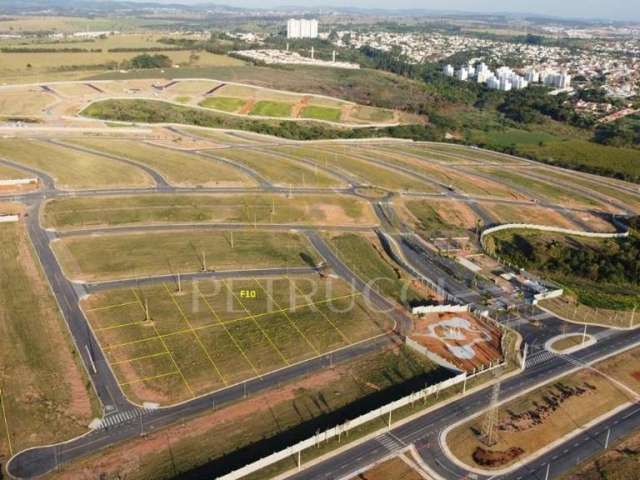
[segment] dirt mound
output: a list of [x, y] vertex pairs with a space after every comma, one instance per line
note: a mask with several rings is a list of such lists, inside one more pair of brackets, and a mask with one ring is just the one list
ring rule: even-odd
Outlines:
[[527, 430], [541, 424], [556, 411], [557, 411], [564, 402], [573, 397], [579, 397], [593, 392], [596, 388], [586, 383], [581, 386], [574, 387], [565, 385], [561, 383], [554, 384], [554, 390], [550, 390], [545, 396], [542, 404], [536, 403], [534, 408], [519, 414], [511, 413], [509, 419], [501, 422], [497, 426], [498, 431], [513, 432], [519, 432]]
[[473, 459], [480, 466], [493, 468], [508, 464], [523, 454], [524, 450], [518, 447], [512, 447], [504, 451], [495, 451], [487, 450], [481, 447], [477, 447], [473, 454]]

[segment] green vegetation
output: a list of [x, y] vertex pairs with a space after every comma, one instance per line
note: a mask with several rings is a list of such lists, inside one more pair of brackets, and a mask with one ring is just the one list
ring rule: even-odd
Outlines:
[[0, 413], [0, 463], [4, 464], [11, 454], [34, 446], [62, 441], [85, 432], [87, 424], [98, 414], [97, 404], [93, 404], [91, 386], [79, 364], [78, 354], [73, 348], [65, 326], [49, 287], [31, 250], [30, 243], [22, 223], [0, 224], [0, 286], [0, 349], [1, 394], [0, 402], [6, 414], [7, 434], [3, 417]]
[[242, 99], [230, 97], [208, 97], [198, 105], [209, 108], [220, 110], [228, 112], [235, 112], [241, 108], [246, 102]]
[[354, 234], [345, 234], [331, 238], [331, 243], [344, 263], [365, 282], [373, 282], [369, 285], [385, 296], [393, 299], [399, 303], [407, 306], [424, 301], [424, 296], [417, 292], [403, 276], [401, 272], [388, 260], [381, 247], [375, 244], [367, 237]]
[[[459, 224], [453, 224], [449, 221], [445, 220], [431, 202], [424, 200], [415, 200], [406, 203], [406, 207], [417, 220], [416, 228], [428, 238], [435, 237], [465, 236], [467, 232], [463, 227], [464, 223], [461, 218]], [[440, 205], [441, 210], [447, 208], [444, 206]], [[449, 214], [453, 213], [449, 210]]]
[[223, 163], [196, 155], [151, 145], [139, 141], [123, 139], [81, 138], [69, 143], [108, 153], [132, 160], [148, 166], [155, 170], [169, 182], [175, 185], [192, 186], [207, 186], [245, 184], [251, 182], [241, 172]]
[[561, 284], [576, 294], [579, 302], [585, 305], [597, 308], [625, 310], [640, 306], [640, 238], [635, 230], [628, 238], [614, 239], [594, 239], [556, 234], [533, 232], [516, 233], [512, 231], [504, 231], [487, 238], [487, 249], [509, 262], [536, 272]]
[[15, 168], [0, 164], [0, 179], [17, 179], [31, 177], [31, 175]]
[[47, 227], [64, 228], [152, 223], [191, 223], [206, 222], [273, 223], [328, 224], [376, 224], [376, 219], [368, 203], [355, 197], [298, 195], [292, 198], [279, 195], [170, 195], [148, 195], [86, 198], [82, 197], [54, 199], [46, 203], [43, 213], [44, 222]]
[[613, 122], [600, 125], [595, 129], [594, 140], [599, 143], [612, 146], [640, 146], [640, 114], [634, 114]]
[[169, 68], [172, 66], [172, 62], [171, 58], [166, 55], [162, 54], [157, 54], [151, 55], [146, 53], [133, 57], [128, 63], [128, 67], [134, 69], [144, 69], [165, 68]]
[[311, 105], [303, 108], [300, 117], [305, 118], [329, 121], [335, 122], [339, 122], [341, 118], [341, 110], [338, 108], [336, 108]]
[[[309, 277], [292, 279], [205, 281], [184, 284], [178, 293], [174, 283], [149, 286], [133, 290], [114, 290], [92, 296], [83, 305], [124, 389], [139, 401], [158, 401], [165, 404], [184, 399], [259, 375], [381, 333], [390, 327], [383, 314], [369, 310], [363, 297], [340, 280]], [[145, 321], [144, 304], [149, 305], [150, 319]], [[160, 338], [168, 345], [170, 354], [163, 350]], [[169, 372], [174, 372], [166, 377], [154, 378]], [[177, 362], [171, 369], [171, 356]]]
[[291, 116], [292, 104], [282, 102], [263, 100], [256, 102], [249, 115], [261, 116], [278, 117], [282, 118]]
[[406, 190], [431, 192], [437, 190], [431, 184], [406, 174], [353, 157], [349, 155], [349, 146], [336, 147], [332, 149], [304, 146], [284, 146], [273, 148], [273, 151], [278, 151], [304, 159], [315, 161], [317, 164], [325, 166], [331, 165], [363, 180], [371, 185], [394, 190]]
[[95, 237], [70, 237], [54, 242], [53, 247], [66, 272], [70, 277], [86, 280], [102, 280], [133, 277], [143, 275], [175, 274], [181, 272], [197, 272], [205, 267], [209, 269], [236, 269], [270, 267], [306, 266], [317, 258], [301, 235], [290, 233], [277, 233], [254, 231], [237, 231], [232, 234], [218, 231], [191, 231], [183, 232], [107, 235]]
[[294, 185], [299, 186], [340, 186], [345, 185], [343, 181], [326, 173], [285, 157], [275, 154], [270, 154], [255, 150], [231, 149], [225, 149], [215, 152], [215, 156], [228, 159], [245, 165], [252, 169], [265, 178], [274, 183], [286, 186]]
[[0, 139], [0, 155], [21, 164], [39, 169], [49, 174], [55, 178], [59, 188], [87, 189], [109, 187], [138, 187], [151, 185], [151, 179], [141, 170], [133, 166], [103, 157], [81, 152], [36, 140], [20, 139]]

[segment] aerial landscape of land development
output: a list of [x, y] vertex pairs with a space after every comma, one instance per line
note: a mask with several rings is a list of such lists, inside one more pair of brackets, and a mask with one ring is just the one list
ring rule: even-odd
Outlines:
[[624, 2], [606, 7], [572, 5], [574, 14], [551, 2], [525, 7], [506, 2], [354, 3], [277, 4], [79, 0], [0, 1], [0, 479], [182, 479], [411, 480], [488, 479], [640, 480], [640, 9]]

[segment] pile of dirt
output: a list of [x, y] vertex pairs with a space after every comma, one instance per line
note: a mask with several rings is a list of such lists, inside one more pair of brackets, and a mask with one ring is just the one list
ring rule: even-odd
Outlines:
[[524, 453], [523, 449], [519, 447], [512, 447], [504, 451], [495, 451], [487, 450], [481, 447], [477, 447], [472, 456], [476, 464], [484, 467], [495, 468], [510, 463]]
[[535, 408], [531, 409], [519, 414], [511, 413], [509, 419], [501, 422], [497, 425], [498, 430], [508, 432], [520, 432], [525, 431], [543, 423], [550, 416], [559, 409], [564, 402], [574, 397], [580, 397], [587, 394], [593, 393], [597, 388], [585, 382], [582, 386], [571, 387], [558, 382], [544, 397], [542, 405], [535, 401]]

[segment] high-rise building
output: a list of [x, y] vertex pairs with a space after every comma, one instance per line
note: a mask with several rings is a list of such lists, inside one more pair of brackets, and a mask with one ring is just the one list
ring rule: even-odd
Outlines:
[[318, 21], [314, 19], [310, 20], [304, 19], [289, 19], [287, 23], [287, 38], [297, 39], [298, 38], [318, 38]]

